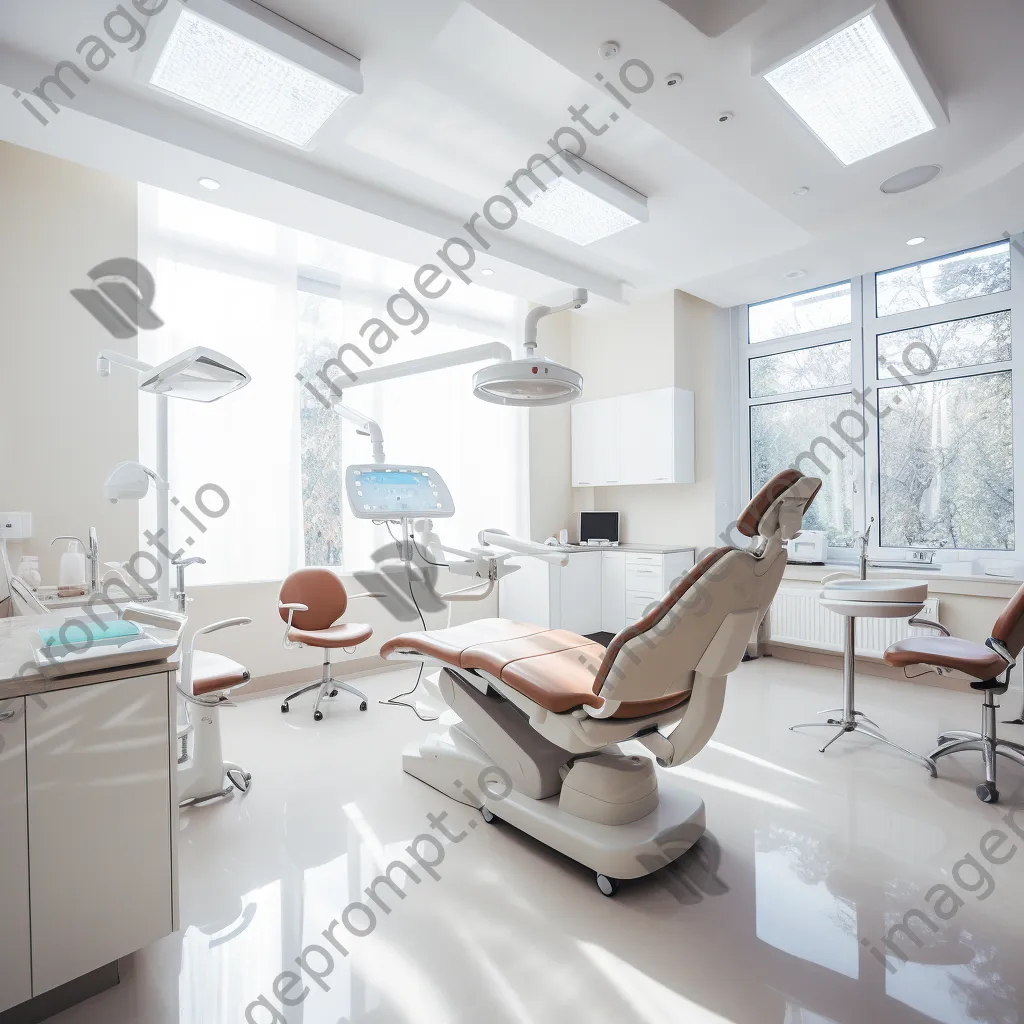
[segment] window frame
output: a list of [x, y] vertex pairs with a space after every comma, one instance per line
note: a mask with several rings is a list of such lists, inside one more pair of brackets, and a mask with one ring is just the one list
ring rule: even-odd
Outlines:
[[[914, 383], [981, 376], [1009, 370], [1011, 381], [1015, 549], [929, 549], [937, 566], [964, 563], [967, 573], [983, 571], [971, 564], [982, 558], [1024, 559], [1024, 232], [937, 256], [953, 256], [1002, 241], [1009, 241], [1011, 286], [1007, 291], [943, 303], [903, 313], [877, 316], [876, 272], [851, 278], [852, 315], [850, 324], [766, 342], [749, 343], [749, 305], [734, 306], [731, 320], [736, 358], [734, 394], [743, 434], [738, 440], [737, 494], [752, 494], [750, 446], [751, 411], [754, 406], [843, 393], [859, 393], [876, 409], [879, 390], [902, 386], [898, 377], [878, 377], [877, 336], [900, 331], [928, 327], [1008, 310], [1011, 317], [1011, 358], [1006, 360], [915, 375]], [[844, 340], [851, 341], [851, 385], [750, 398], [750, 361], [760, 357], [801, 350]], [[904, 557], [909, 548], [880, 546], [879, 422], [876, 415], [866, 412], [867, 435], [861, 445], [863, 455], [853, 449], [853, 529], [860, 534], [874, 518], [868, 553], [873, 560], [893, 560]], [[856, 548], [828, 547], [827, 562], [851, 562], [857, 560]], [[929, 262], [921, 259], [902, 266]], [[881, 268], [877, 273], [884, 273], [896, 268]]]

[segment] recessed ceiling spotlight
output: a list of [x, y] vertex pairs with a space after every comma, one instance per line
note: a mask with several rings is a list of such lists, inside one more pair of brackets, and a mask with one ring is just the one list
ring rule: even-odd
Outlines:
[[493, 269], [487, 268], [483, 268], [480, 272], [482, 276], [486, 276], [488, 277], [493, 276], [494, 272]]
[[221, 183], [218, 180], [211, 177], [200, 177], [198, 180], [198, 184], [204, 188], [213, 191], [217, 190], [221, 187]]
[[676, 72], [668, 74], [665, 80], [665, 84], [670, 87], [674, 87], [680, 85], [683, 81], [683, 77], [682, 73]]
[[884, 181], [880, 186], [880, 190], [886, 194], [899, 194], [922, 186], [934, 180], [941, 172], [941, 168], [937, 165], [922, 165], [897, 174]]
[[793, 191], [794, 196], [802, 197], [806, 195], [810, 192], [810, 188], [806, 186], [801, 186]]
[[735, 116], [733, 112], [729, 111], [725, 111], [718, 115], [718, 121], [721, 123], [725, 123], [731, 121]]
[[909, 239], [906, 244], [909, 246], [916, 246], [921, 244], [926, 241], [926, 236], [916, 236]]
[[611, 59], [619, 53], [620, 47], [616, 41], [607, 41], [600, 46], [598, 51], [599, 55], [602, 59]]
[[808, 272], [804, 269], [797, 269], [786, 273], [785, 276], [787, 279], [794, 280], [800, 279], [806, 276]]

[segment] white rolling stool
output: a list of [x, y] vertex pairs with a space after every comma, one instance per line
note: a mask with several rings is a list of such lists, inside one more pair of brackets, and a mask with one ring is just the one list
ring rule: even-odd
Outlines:
[[936, 765], [932, 759], [901, 746], [882, 734], [877, 724], [855, 708], [855, 650], [857, 618], [906, 618], [912, 621], [922, 610], [927, 597], [927, 584], [914, 581], [850, 579], [827, 579], [819, 597], [822, 606], [844, 618], [844, 703], [842, 708], [832, 709], [818, 713], [832, 715], [841, 710], [842, 718], [829, 718], [824, 721], [794, 725], [791, 730], [813, 727], [833, 727], [839, 731], [820, 749], [822, 753], [845, 733], [861, 733], [901, 751], [924, 765], [934, 778], [937, 774]]

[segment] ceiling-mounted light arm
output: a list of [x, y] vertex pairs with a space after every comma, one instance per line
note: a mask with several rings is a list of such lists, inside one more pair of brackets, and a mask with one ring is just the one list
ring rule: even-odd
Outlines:
[[334, 410], [339, 416], [355, 425], [358, 432], [369, 436], [371, 441], [374, 463], [382, 463], [386, 462], [382, 432], [378, 423], [358, 411], [336, 401], [333, 406]]
[[525, 326], [524, 348], [528, 357], [532, 357], [537, 347], [538, 322], [546, 316], [572, 309], [580, 309], [588, 300], [588, 293], [586, 289], [575, 289], [572, 300], [556, 307], [538, 306], [531, 309], [527, 315]]
[[153, 366], [115, 350], [107, 349], [101, 351], [97, 357], [97, 372], [102, 378], [110, 375], [110, 364], [113, 363], [142, 373], [152, 370]]

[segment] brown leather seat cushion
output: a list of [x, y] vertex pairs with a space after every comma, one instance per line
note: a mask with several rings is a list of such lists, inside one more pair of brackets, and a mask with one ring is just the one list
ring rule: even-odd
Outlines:
[[231, 659], [215, 653], [196, 650], [193, 655], [192, 668], [192, 691], [194, 696], [200, 696], [214, 692], [226, 690], [243, 684], [249, 681], [251, 675], [245, 667]]
[[397, 651], [407, 651], [432, 657], [456, 667], [462, 667], [462, 656], [467, 649], [485, 644], [518, 639], [547, 631], [543, 627], [500, 618], [479, 619], [459, 626], [433, 631], [419, 631], [399, 635], [386, 641], [381, 647], [380, 654], [384, 658]]
[[883, 658], [886, 664], [896, 667], [905, 667], [917, 665], [931, 665], [957, 670], [980, 680], [994, 679], [1006, 669], [1003, 660], [986, 646], [954, 637], [928, 636], [910, 638], [891, 645], [884, 653]]
[[373, 632], [372, 627], [367, 624], [345, 622], [317, 630], [305, 630], [292, 627], [288, 632], [288, 640], [309, 646], [323, 648], [338, 648], [355, 646], [370, 638]]
[[563, 713], [585, 705], [597, 708], [604, 702], [594, 691], [594, 678], [606, 650], [603, 646], [580, 637], [582, 644], [567, 649], [520, 658], [504, 666], [499, 677], [502, 681], [547, 710], [556, 713]]
[[[461, 667], [469, 669], [482, 669], [501, 679], [504, 667], [525, 658], [534, 658], [540, 655], [593, 646], [593, 642], [582, 636], [567, 630], [551, 629], [533, 633], [527, 636], [501, 641], [494, 641], [469, 647], [462, 654]], [[605, 650], [601, 647], [602, 657]], [[591, 677], [591, 689], [594, 682]]]

